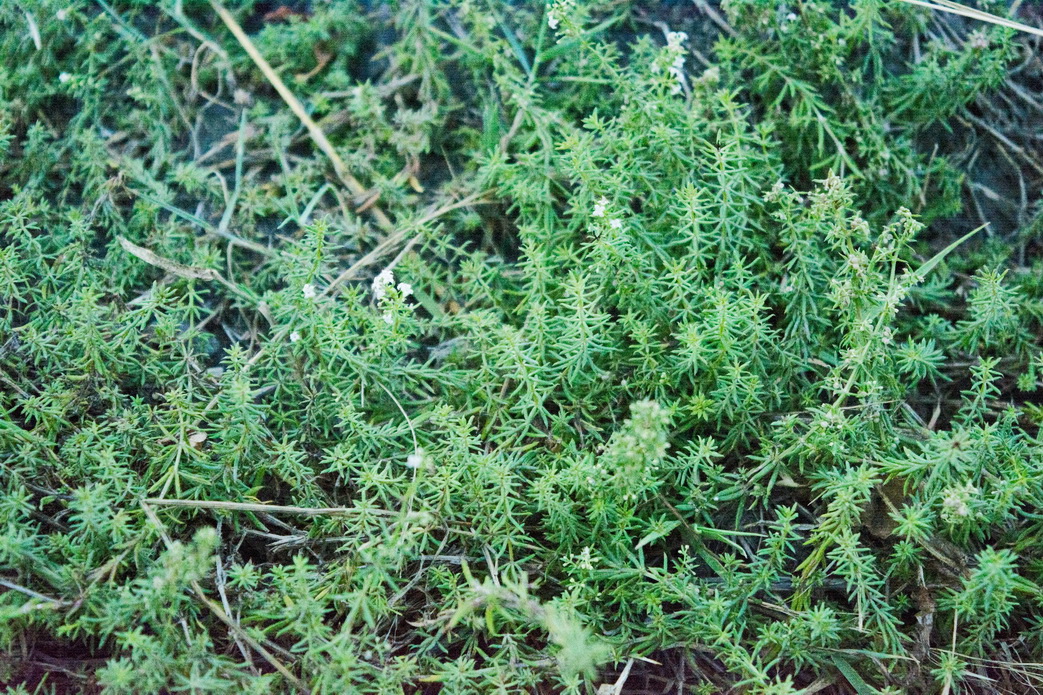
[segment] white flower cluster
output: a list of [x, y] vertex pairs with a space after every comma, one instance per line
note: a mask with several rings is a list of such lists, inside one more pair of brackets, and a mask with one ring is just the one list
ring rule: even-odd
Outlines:
[[[395, 279], [391, 268], [386, 268], [374, 278], [372, 285], [372, 292], [377, 302], [382, 302], [388, 296], [388, 288], [395, 286]], [[400, 282], [396, 288], [402, 299], [405, 299], [413, 294], [413, 288], [410, 283]], [[389, 325], [394, 324], [394, 315], [389, 311], [385, 311], [382, 316], [383, 320]]]
[[782, 180], [776, 182], [773, 186], [764, 196], [765, 200], [768, 202], [775, 202], [780, 199], [785, 190], [785, 184]]
[[[591, 216], [598, 219], [606, 219], [609, 202], [607, 198], [601, 197], [594, 206]], [[608, 222], [609, 226], [614, 230], [618, 230], [622, 229], [623, 224], [621, 220], [617, 218], [610, 218]]]
[[601, 197], [595, 205], [594, 209], [591, 213], [592, 217], [599, 218], [603, 218], [605, 215], [608, 202], [607, 198]]
[[590, 546], [584, 546], [582, 553], [574, 554], [570, 557], [571, 562], [577, 569], [591, 571], [595, 569], [601, 558], [594, 554]]
[[687, 33], [681, 32], [669, 32], [667, 35], [667, 50], [672, 57], [672, 61], [668, 69], [669, 73], [673, 76], [676, 82], [671, 91], [672, 94], [677, 94], [682, 91], [684, 84], [684, 74], [683, 70], [685, 58], [685, 50], [683, 45], [688, 39]]
[[968, 482], [964, 485], [951, 488], [946, 491], [942, 504], [942, 517], [947, 523], [954, 524], [967, 519], [972, 513], [971, 505], [979, 492], [975, 486]]
[[671, 89], [671, 94], [678, 94], [683, 90], [685, 82], [684, 72], [685, 52], [684, 43], [689, 39], [685, 32], [667, 32], [667, 46], [652, 65], [653, 72], [658, 73], [665, 69], [673, 78], [674, 83]]
[[414, 469], [418, 469], [423, 465], [425, 456], [423, 448], [417, 448], [414, 452], [408, 456], [405, 465], [409, 468]]
[[387, 288], [394, 285], [394, 277], [391, 269], [386, 268], [374, 278], [372, 285], [372, 293], [377, 301], [383, 300], [387, 293]]
[[[394, 275], [390, 269], [385, 269], [373, 280], [372, 289], [375, 298], [379, 301], [383, 299], [387, 296], [387, 288], [395, 285]], [[410, 297], [413, 293], [413, 289], [411, 284], [404, 282], [399, 282], [396, 288], [403, 298]]]
[[547, 6], [546, 14], [548, 27], [553, 30], [557, 30], [563, 20], [564, 20], [574, 11], [573, 0], [556, 0]]
[[983, 50], [988, 48], [990, 44], [989, 36], [984, 31], [975, 31], [970, 34], [968, 44], [974, 49]]

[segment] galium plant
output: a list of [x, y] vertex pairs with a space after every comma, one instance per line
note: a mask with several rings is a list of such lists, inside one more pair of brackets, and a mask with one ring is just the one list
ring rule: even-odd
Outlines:
[[0, 641], [5, 655], [0, 680], [18, 692], [593, 692], [601, 685], [654, 677], [693, 692], [795, 693], [815, 682], [859, 692], [985, 692], [1031, 681], [1039, 657], [1043, 456], [1039, 434], [1041, 287], [1000, 239], [986, 243], [951, 220], [962, 202], [951, 121], [1003, 80], [1022, 47], [1010, 29], [938, 20], [923, 8], [883, 1], [729, 0], [712, 48], [694, 14], [679, 22], [647, 3], [398, 0], [380, 8], [363, 3], [31, 2], [0, 4], [0, 358]]

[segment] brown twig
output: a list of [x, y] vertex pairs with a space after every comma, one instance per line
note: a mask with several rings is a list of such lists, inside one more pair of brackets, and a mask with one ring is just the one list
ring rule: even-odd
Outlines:
[[736, 30], [712, 7], [704, 0], [693, 0], [696, 7], [710, 18], [710, 20], [720, 28], [725, 33], [732, 37], [738, 36]]

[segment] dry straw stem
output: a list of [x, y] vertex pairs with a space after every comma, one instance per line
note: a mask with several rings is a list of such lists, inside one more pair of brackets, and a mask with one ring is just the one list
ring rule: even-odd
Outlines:
[[[257, 503], [245, 503], [224, 501], [190, 500], [151, 498], [143, 501], [149, 505], [183, 507], [214, 510], [295, 514], [305, 516], [318, 516], [371, 515], [392, 517], [401, 516], [400, 512], [378, 509], [342, 507], [319, 508], [299, 507]], [[423, 518], [421, 514], [415, 518]]]
[[217, 271], [212, 269], [185, 265], [161, 256], [150, 250], [133, 243], [124, 237], [119, 236], [118, 240], [124, 250], [146, 263], [159, 268], [171, 275], [187, 279], [197, 279], [207, 281], [218, 281], [235, 294], [252, 303], [257, 302], [256, 298], [225, 278]]
[[1043, 29], [1041, 29], [995, 15], [948, 0], [898, 0], [906, 3], [953, 14], [1010, 28], [1037, 36], [1043, 36]]
[[[242, 47], [305, 127], [312, 139], [319, 148], [330, 160], [338, 177], [355, 197], [366, 196], [369, 192], [350, 172], [347, 166], [316, 122], [308, 115], [299, 99], [287, 86], [255, 46], [229, 11], [217, 0], [211, 0], [211, 5]], [[374, 205], [367, 209], [381, 228], [390, 229], [394, 225], [383, 211]]]

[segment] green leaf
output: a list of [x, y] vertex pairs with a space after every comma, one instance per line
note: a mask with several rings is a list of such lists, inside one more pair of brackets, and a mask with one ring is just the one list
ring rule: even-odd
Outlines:
[[639, 549], [657, 540], [666, 536], [681, 524], [679, 521], [671, 521], [667, 522], [661, 522], [657, 524], [657, 528], [642, 538], [634, 548]]
[[880, 691], [870, 685], [861, 677], [850, 663], [838, 657], [833, 657], [832, 662], [848, 682], [856, 691], [860, 695], [879, 695]]

